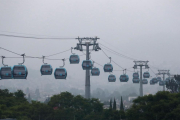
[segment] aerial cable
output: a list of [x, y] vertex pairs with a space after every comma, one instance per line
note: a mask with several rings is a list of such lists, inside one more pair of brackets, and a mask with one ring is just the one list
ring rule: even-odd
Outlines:
[[[123, 67], [122, 67], [114, 61], [110, 59], [111, 61], [121, 68], [124, 69]], [[101, 49], [102, 52], [109, 58], [111, 58], [104, 52], [105, 51]]]
[[150, 68], [150, 69], [156, 76], [156, 73]]
[[118, 56], [128, 59], [133, 60], [137, 60], [132, 58], [131, 58], [117, 52], [111, 49], [105, 47], [101, 47], [104, 49]]
[[121, 55], [134, 60], [138, 60], [137, 59], [129, 57], [118, 52], [117, 52], [114, 50], [106, 46], [101, 43], [98, 44], [100, 44], [108, 49], [109, 49]]
[[72, 49], [70, 49], [57, 53], [50, 55], [44, 57], [47, 57], [54, 56], [68, 51]]
[[4, 48], [0, 47], [0, 49], [2, 49], [6, 51], [10, 52], [17, 55], [21, 56], [22, 55], [15, 52], [8, 50]]
[[10, 33], [23, 35], [36, 36], [40, 37], [38, 36], [49, 37], [54, 37], [61, 38], [63, 36], [59, 37], [61, 36], [55, 36], [45, 35], [35, 34], [21, 33], [17, 32], [5, 31], [0, 31], [0, 32], [4, 34], [8, 33], [9, 34]]
[[130, 57], [129, 57], [118, 52], [106, 46], [101, 43], [98, 44], [100, 44], [104, 47], [110, 51], [120, 55], [128, 59], [134, 60], [138, 60], [137, 59]]
[[63, 40], [72, 39], [76, 39], [74, 38], [60, 38], [56, 37], [58, 38], [52, 37], [35, 37], [31, 36], [33, 37], [29, 36], [23, 36], [19, 35], [5, 34], [0, 34], [0, 36], [9, 37], [23, 38], [36, 39], [47, 39], [60, 40], [60, 39]]

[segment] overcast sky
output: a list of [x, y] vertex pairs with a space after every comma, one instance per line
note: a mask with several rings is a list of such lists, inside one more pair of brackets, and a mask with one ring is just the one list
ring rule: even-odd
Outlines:
[[[92, 37], [97, 36], [100, 38], [98, 42], [118, 52], [130, 57], [142, 60], [148, 60], [149, 64], [160, 69], [170, 69], [172, 74], [180, 74], [179, 63], [180, 59], [179, 55], [180, 47], [179, 48], [180, 40], [180, 0], [25, 0], [0, 0], [0, 33], [30, 36], [36, 36], [40, 35], [44, 37], [63, 37], [67, 38], [86, 37]], [[78, 42], [77, 40], [40, 40], [16, 38], [4, 37], [0, 36], [0, 46], [18, 53], [25, 53], [26, 55], [37, 56], [47, 55], [70, 49], [71, 47], [75, 47]], [[73, 78], [82, 82], [81, 88], [84, 88], [84, 82], [85, 72], [81, 69], [81, 64], [77, 65], [70, 65], [68, 60], [66, 62], [66, 66], [68, 72], [68, 76], [71, 76], [70, 83]], [[103, 72], [103, 69], [101, 68], [101, 77], [92, 77], [91, 81], [91, 85], [110, 87], [117, 86], [117, 84], [112, 84], [107, 82], [107, 78], [109, 74]], [[108, 52], [109, 51], [104, 50], [112, 59], [124, 68], [128, 68], [133, 67], [134, 64], [132, 60], [125, 59]], [[102, 65], [109, 61], [102, 51], [97, 52], [92, 52], [91, 58]], [[30, 69], [39, 71], [42, 61], [38, 59], [26, 59], [25, 65]], [[11, 66], [22, 61], [21, 59], [6, 59], [5, 63]], [[45, 61], [53, 65], [53, 68], [59, 67], [63, 63], [60, 61]], [[71, 53], [70, 52], [51, 57], [54, 58], [65, 58], [69, 57]], [[2, 50], [0, 50], [0, 56], [18, 56]], [[116, 81], [119, 85], [132, 83], [132, 73], [128, 72], [130, 79], [128, 83], [119, 83], [119, 80]], [[122, 72], [114, 72], [118, 79]], [[119, 70], [121, 69], [113, 63], [115, 70]], [[81, 55], [82, 53], [78, 51], [73, 51], [78, 54]], [[86, 56], [81, 56], [81, 62], [85, 57]], [[155, 73], [158, 69], [152, 68]], [[63, 80], [64, 85], [70, 84], [69, 82], [65, 83]], [[155, 77], [155, 75], [150, 71], [151, 75]], [[101, 66], [96, 65], [96, 67], [101, 67]], [[50, 77], [54, 80], [53, 76]], [[78, 87], [75, 84], [74, 87]]]

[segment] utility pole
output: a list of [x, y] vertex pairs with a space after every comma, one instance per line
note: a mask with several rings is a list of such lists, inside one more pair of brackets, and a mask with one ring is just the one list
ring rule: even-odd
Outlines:
[[137, 69], [138, 65], [140, 68], [140, 95], [142, 98], [143, 94], [143, 90], [142, 77], [142, 67], [145, 66], [145, 69], [149, 69], [149, 67], [147, 63], [150, 61], [134, 61], [135, 64], [133, 68], [136, 69]]
[[[77, 37], [79, 38], [75, 38], [79, 40], [79, 42], [75, 48], [74, 49], [81, 51], [87, 50], [86, 51], [86, 60], [89, 60], [90, 59], [89, 54], [90, 54], [89, 51], [90, 51], [89, 47], [92, 46], [94, 47], [90, 50], [94, 51], [92, 50], [98, 51], [102, 49], [100, 48], [98, 43], [96, 43], [98, 38], [99, 39], [101, 38], [94, 37], [96, 38], [87, 37], [81, 38]], [[91, 96], [90, 91], [90, 70], [86, 70], [85, 83], [85, 98], [90, 99]], [[83, 46], [86, 46], [86, 49], [83, 49]]]
[[[156, 75], [163, 75], [163, 82], [165, 83], [165, 75], [170, 75], [169, 71], [171, 70], [158, 70], [158, 74]], [[163, 86], [163, 91], [165, 91], [165, 84]]]

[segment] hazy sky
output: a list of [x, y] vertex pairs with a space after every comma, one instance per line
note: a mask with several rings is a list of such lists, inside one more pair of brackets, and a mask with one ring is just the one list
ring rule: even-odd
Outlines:
[[[74, 38], [79, 36], [82, 37], [92, 37], [97, 36], [101, 39], [97, 41], [111, 48], [118, 52], [133, 58], [144, 60], [149, 60], [149, 64], [150, 64], [160, 69], [170, 69], [173, 74], [180, 73], [179, 64], [180, 58], [178, 54], [180, 41], [180, 0], [25, 0], [0, 0], [0, 33], [30, 36], [36, 36], [41, 35], [45, 37], [53, 36], [54, 37], [66, 37]], [[0, 36], [0, 46], [18, 53], [25, 53], [26, 55], [37, 56], [48, 55], [69, 49], [76, 46], [77, 40], [40, 40], [4, 37]], [[74, 87], [81, 86], [80, 88], [84, 88], [85, 71], [82, 70], [81, 65], [70, 65], [68, 60], [66, 62], [66, 67], [68, 72], [68, 76], [71, 76], [68, 82], [63, 81], [64, 86], [65, 85], [75, 82]], [[132, 83], [132, 73], [128, 72], [130, 79], [128, 83], [121, 83], [117, 80], [115, 84], [106, 82], [109, 74], [103, 72], [101, 67], [101, 77], [91, 77], [91, 85], [108, 87], [119, 86]], [[112, 59], [120, 65], [125, 68], [133, 67], [134, 64], [132, 60], [124, 59], [106, 51], [107, 54], [112, 57]], [[109, 61], [102, 51], [97, 52], [92, 52], [91, 58], [99, 63], [103, 65]], [[42, 61], [38, 59], [26, 59], [25, 65], [30, 69], [39, 71]], [[11, 66], [22, 61], [21, 59], [6, 59], [5, 63]], [[53, 65], [54, 69], [62, 65], [62, 61], [45, 61]], [[51, 57], [54, 58], [65, 58], [69, 57], [71, 53], [70, 52]], [[16, 56], [16, 55], [0, 50], [0, 56]], [[118, 78], [122, 72], [113, 72]], [[114, 69], [122, 69], [114, 64]], [[74, 52], [80, 55], [83, 54], [78, 51]], [[157, 72], [158, 71], [152, 67], [153, 72]], [[80, 60], [86, 59], [84, 55]], [[54, 80], [53, 76], [47, 78], [50, 78]], [[150, 71], [152, 76], [154, 76], [152, 72]], [[16, 34], [18, 33], [25, 33], [23, 34]], [[96, 67], [100, 67], [97, 64]], [[77, 80], [80, 84], [77, 84]]]

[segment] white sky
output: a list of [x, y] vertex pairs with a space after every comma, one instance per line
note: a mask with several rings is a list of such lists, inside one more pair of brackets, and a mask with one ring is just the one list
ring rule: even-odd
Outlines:
[[[161, 69], [170, 69], [171, 73], [177, 74], [180, 72], [179, 65], [180, 58], [178, 54], [180, 47], [179, 48], [180, 40], [180, 0], [85, 0], [25, 0], [0, 0], [0, 33], [13, 34], [8, 32], [13, 32], [39, 35], [63, 37], [92, 37], [96, 36], [100, 37], [99, 42], [125, 55], [143, 60], [148, 60], [150, 64]], [[0, 47], [1, 47], [20, 53], [25, 53], [26, 55], [37, 56], [48, 55], [69, 49], [76, 46], [77, 40], [65, 40], [61, 41], [49, 40], [39, 40], [3, 37], [1, 35], [0, 40]], [[70, 82], [63, 82], [64, 86], [71, 83], [73, 87], [77, 87], [79, 84], [74, 84], [79, 80], [82, 84], [79, 88], [84, 88], [84, 72], [81, 68], [81, 64], [77, 65], [69, 65], [69, 61], [66, 61], [66, 66], [69, 76], [71, 76]], [[107, 82], [107, 77], [109, 74], [104, 73], [101, 67], [101, 76], [96, 78], [93, 77], [91, 84], [98, 87], [118, 87], [119, 85], [132, 83], [131, 78], [128, 83], [119, 83], [118, 79], [116, 84], [111, 84]], [[133, 61], [119, 57], [107, 51], [107, 54], [112, 57], [112, 59], [125, 68], [129, 68], [134, 65]], [[34, 59], [26, 59], [25, 65], [30, 69], [39, 71], [42, 61]], [[105, 55], [100, 51], [98, 52], [92, 52], [92, 59], [103, 65], [109, 61]], [[23, 60], [20, 59], [8, 59], [4, 62], [12, 66]], [[61, 61], [46, 61], [49, 63], [55, 68], [63, 64]], [[51, 58], [67, 58], [72, 53], [68, 52]], [[9, 56], [17, 56], [0, 49], [0, 55]], [[119, 79], [119, 75], [123, 72], [113, 72]], [[73, 85], [72, 79], [76, 79], [77, 80]], [[119, 67], [114, 65], [114, 69], [120, 69]], [[133, 73], [126, 73], [131, 77]], [[86, 58], [81, 56], [81, 61]], [[152, 68], [154, 72], [158, 71], [156, 69]], [[76, 51], [77, 54], [83, 54], [77, 51]], [[97, 64], [96, 67], [100, 67]]]

